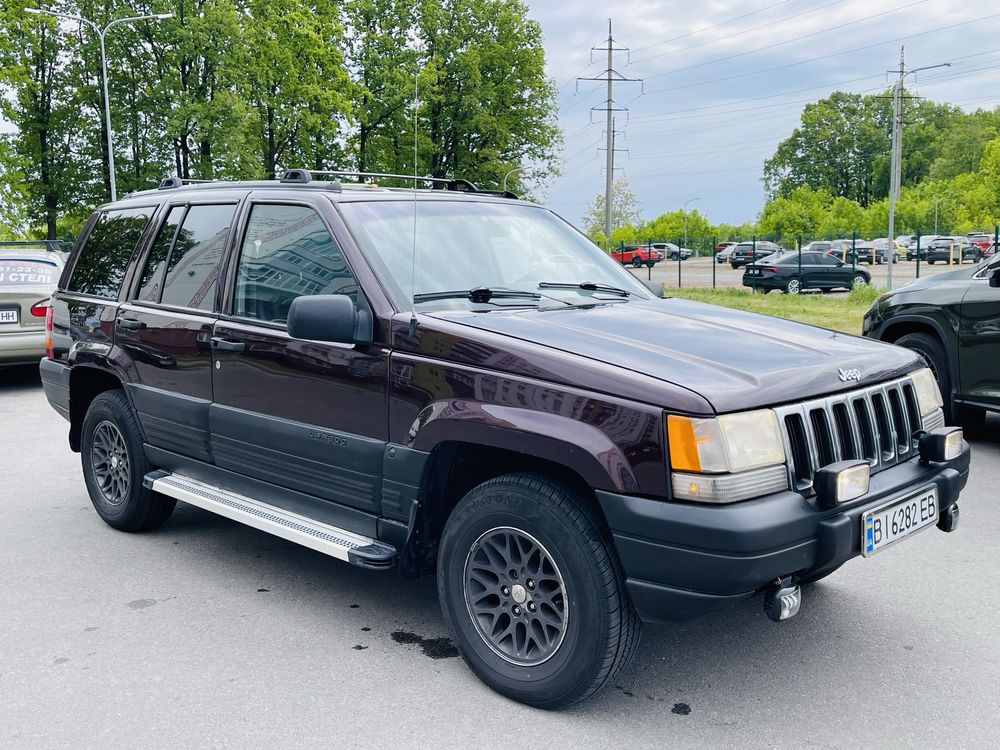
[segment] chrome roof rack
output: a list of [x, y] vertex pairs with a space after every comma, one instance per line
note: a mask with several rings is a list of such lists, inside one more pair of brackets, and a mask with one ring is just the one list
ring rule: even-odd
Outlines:
[[285, 172], [280, 181], [284, 183], [305, 184], [311, 182], [314, 177], [344, 177], [380, 179], [393, 179], [435, 185], [441, 185], [446, 190], [483, 194], [516, 199], [517, 195], [509, 191], [497, 190], [481, 190], [475, 184], [468, 180], [460, 178], [441, 178], [426, 176], [418, 176], [392, 173], [328, 170], [289, 169]]

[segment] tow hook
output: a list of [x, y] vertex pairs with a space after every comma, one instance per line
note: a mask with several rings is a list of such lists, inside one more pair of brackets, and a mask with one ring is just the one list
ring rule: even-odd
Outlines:
[[937, 525], [939, 529], [945, 532], [952, 532], [958, 527], [959, 521], [959, 508], [956, 502], [940, 513]]
[[764, 600], [764, 610], [770, 620], [777, 622], [789, 619], [798, 613], [801, 605], [801, 590], [799, 586], [791, 581], [791, 578], [778, 579], [765, 591]]

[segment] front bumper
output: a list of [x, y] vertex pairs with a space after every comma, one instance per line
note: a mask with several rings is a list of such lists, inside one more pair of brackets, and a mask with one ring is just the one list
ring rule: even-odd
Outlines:
[[647, 499], [598, 491], [597, 496], [611, 529], [616, 548], [625, 571], [630, 595], [642, 620], [654, 622], [682, 622], [757, 594], [779, 578], [801, 579], [834, 568], [861, 554], [861, 516], [866, 512], [932, 484], [936, 484], [941, 518], [951, 511], [968, 479], [970, 448], [964, 443], [962, 454], [951, 462], [922, 465], [915, 459], [873, 475], [868, 495], [827, 511], [797, 492], [785, 491], [754, 500], [718, 506]]

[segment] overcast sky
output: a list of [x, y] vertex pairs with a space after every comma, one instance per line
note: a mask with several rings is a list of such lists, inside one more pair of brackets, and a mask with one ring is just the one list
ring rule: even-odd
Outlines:
[[632, 54], [616, 53], [615, 70], [629, 78], [644, 78], [644, 83], [615, 84], [615, 105], [629, 107], [628, 122], [615, 126], [626, 134], [618, 144], [629, 152], [617, 155], [616, 174], [627, 175], [648, 219], [690, 203], [714, 222], [753, 220], [763, 205], [762, 162], [794, 128], [804, 105], [837, 90], [874, 94], [887, 86], [886, 70], [898, 67], [900, 46], [904, 44], [907, 68], [952, 61], [953, 67], [917, 74], [916, 92], [936, 101], [946, 101], [970, 111], [1000, 105], [1000, 4], [995, 0], [641, 0], [598, 1], [525, 0], [544, 31], [549, 73], [559, 87], [560, 122], [565, 138], [561, 177], [553, 179], [543, 192], [545, 203], [578, 224], [588, 203], [604, 188], [604, 112], [590, 114], [590, 107], [604, 107], [606, 84], [581, 81], [577, 93], [575, 76], [601, 76], [606, 68], [606, 53], [595, 52], [592, 65], [590, 47], [605, 45], [610, 14], [616, 46], [630, 48]]

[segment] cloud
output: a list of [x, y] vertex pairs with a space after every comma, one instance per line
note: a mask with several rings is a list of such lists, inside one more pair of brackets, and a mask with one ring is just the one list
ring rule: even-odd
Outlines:
[[[995, 36], [1000, 10], [992, 1], [928, 0], [757, 0], [753, 3], [718, 0], [700, 3], [634, 0], [612, 9], [616, 45], [631, 48], [631, 55], [616, 53], [613, 67], [624, 75], [645, 79], [642, 97], [637, 83], [616, 85], [615, 101], [631, 110], [616, 117], [616, 127], [625, 133], [615, 144], [629, 150], [616, 159], [650, 217], [680, 207], [688, 198], [699, 197], [698, 207], [715, 221], [736, 222], [753, 218], [763, 205], [762, 162], [794, 128], [804, 105], [836, 90], [875, 93], [890, 86], [887, 70], [898, 66], [900, 45], [905, 45], [908, 68], [954, 60], [954, 68], [920, 75], [914, 88], [927, 97], [971, 109], [996, 107], [1000, 100], [1000, 40]], [[545, 0], [528, 0], [531, 16], [541, 23], [545, 38], [548, 70], [559, 86], [560, 122], [567, 137], [562, 175], [547, 186], [548, 204], [574, 222], [603, 186], [604, 113], [590, 109], [603, 107], [606, 95], [603, 83], [575, 82], [576, 75], [599, 76], [606, 67], [606, 57], [589, 49], [606, 40], [609, 5], [588, 0], [570, 4]]]

